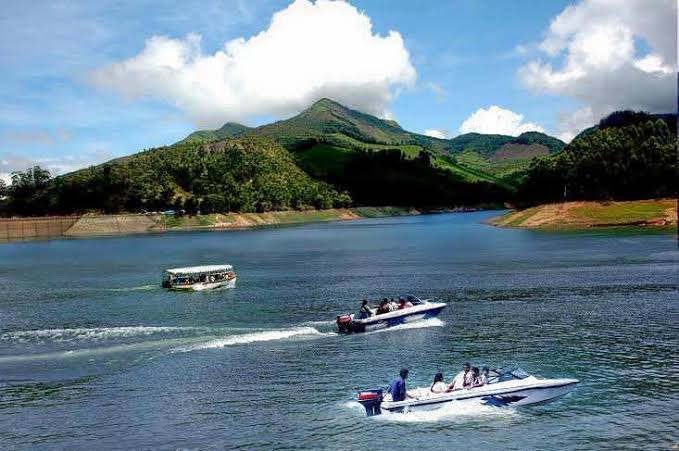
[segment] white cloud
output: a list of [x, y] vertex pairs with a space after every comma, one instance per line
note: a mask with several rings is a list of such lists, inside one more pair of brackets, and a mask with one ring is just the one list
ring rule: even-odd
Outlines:
[[423, 132], [424, 135], [436, 138], [442, 139], [446, 139], [447, 137], [447, 132], [443, 130], [433, 129], [428, 129]]
[[677, 93], [676, 78], [676, 64], [677, 50], [676, 31], [677, 0], [625, 0], [624, 5], [618, 0], [582, 0], [566, 8], [551, 22], [545, 38], [538, 46], [546, 58], [532, 60], [519, 69], [519, 76], [524, 85], [536, 93], [565, 95], [580, 101], [586, 108], [570, 114], [562, 114], [562, 128], [567, 129], [571, 125], [588, 117], [591, 125], [603, 116], [617, 109], [635, 109], [653, 112], [668, 112], [676, 110]]
[[228, 120], [239, 120], [258, 115], [280, 116], [299, 111], [321, 97], [329, 97], [357, 109], [382, 116], [388, 116], [388, 107], [399, 89], [415, 85], [416, 73], [401, 35], [394, 30], [383, 36], [373, 33], [370, 18], [346, 2], [325, 0], [297, 0], [286, 8], [274, 14], [269, 28], [248, 39], [241, 37], [226, 42], [222, 48], [213, 54], [202, 54], [200, 34], [189, 34], [182, 40], [157, 35], [148, 39], [143, 50], [134, 57], [100, 68], [89, 75], [94, 85], [116, 91], [128, 98], [152, 97], [173, 104], [186, 112], [199, 126], [216, 127]]
[[567, 143], [571, 141], [574, 137], [585, 129], [593, 125], [597, 121], [591, 107], [586, 107], [573, 112], [563, 112], [559, 114], [559, 131], [557, 135], [558, 138]]
[[528, 131], [532, 131], [545, 132], [544, 128], [535, 123], [529, 122], [524, 122], [524, 115], [493, 105], [486, 109], [480, 108], [466, 119], [459, 128], [460, 133], [469, 133], [473, 132], [487, 134], [499, 134], [516, 136]]

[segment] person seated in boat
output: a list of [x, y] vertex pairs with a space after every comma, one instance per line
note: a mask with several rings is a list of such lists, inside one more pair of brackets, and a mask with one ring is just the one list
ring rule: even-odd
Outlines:
[[360, 319], [363, 319], [368, 318], [372, 316], [372, 312], [368, 303], [367, 299], [363, 299], [359, 314]]
[[471, 384], [466, 388], [473, 388], [478, 387], [483, 385], [480, 378], [480, 372], [478, 367], [472, 367], [471, 370], [472, 377], [471, 378]]
[[444, 393], [447, 391], [448, 387], [444, 382], [443, 374], [439, 372], [435, 375], [434, 380], [430, 388], [430, 392], [437, 394]]
[[391, 311], [395, 311], [399, 309], [398, 305], [394, 298], [391, 298], [390, 302], [389, 303], [389, 310]]
[[377, 316], [378, 315], [381, 314], [389, 313], [390, 309], [389, 311], [388, 302], [386, 298], [382, 300], [379, 306], [376, 311]]
[[489, 367], [485, 366], [481, 368], [481, 373], [479, 377], [479, 385], [482, 386], [488, 384], [489, 374]]
[[471, 385], [472, 381], [472, 377], [469, 363], [463, 363], [463, 370], [456, 375], [453, 380], [448, 386], [448, 391], [459, 390]]
[[409, 308], [413, 307], [413, 304], [408, 300], [404, 298], [400, 298], [399, 303], [399, 307], [400, 311], [402, 309]]
[[413, 399], [415, 398], [407, 393], [406, 384], [406, 380], [408, 376], [409, 371], [405, 368], [401, 369], [399, 374], [399, 378], [395, 379], [390, 385], [388, 390], [394, 402], [402, 401], [406, 399]]

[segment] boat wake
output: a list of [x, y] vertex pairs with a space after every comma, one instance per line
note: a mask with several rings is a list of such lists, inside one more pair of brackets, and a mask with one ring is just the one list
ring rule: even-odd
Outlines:
[[438, 318], [428, 318], [430, 319], [421, 320], [410, 323], [402, 324], [387, 328], [374, 331], [369, 331], [364, 334], [380, 333], [395, 331], [399, 331], [424, 328], [437, 327], [441, 327], [445, 326], [445, 322]]
[[161, 334], [166, 334], [206, 332], [210, 330], [205, 328], [185, 327], [145, 326], [125, 326], [121, 327], [82, 328], [62, 329], [50, 329], [36, 330], [16, 331], [0, 334], [0, 342], [61, 342], [84, 341], [97, 341], [115, 339], [122, 339], [138, 337], [144, 337]]
[[102, 291], [122, 292], [145, 291], [158, 289], [159, 291], [161, 288], [159, 285], [155, 284], [151, 285], [145, 285], [134, 287], [112, 288], [105, 289]]
[[186, 338], [176, 338], [172, 339], [166, 339], [145, 341], [129, 344], [122, 344], [91, 348], [83, 348], [40, 353], [32, 353], [13, 355], [6, 355], [0, 356], [0, 364], [4, 364], [41, 361], [48, 360], [79, 359], [93, 359], [121, 353], [142, 353], [152, 351], [156, 351], [176, 346], [181, 343], [186, 343]]
[[41, 352], [32, 352], [13, 355], [0, 355], [0, 363], [21, 362], [83, 358], [91, 358], [120, 353], [141, 353], [151, 351], [161, 351], [173, 353], [223, 348], [238, 345], [245, 345], [262, 342], [286, 340], [303, 340], [337, 335], [331, 332], [322, 332], [311, 326], [301, 326], [284, 329], [259, 329], [192, 327], [128, 326], [126, 327], [54, 329], [16, 331], [0, 334], [0, 344], [6, 344], [9, 352], [11, 345], [30, 346], [32, 350]]
[[383, 421], [401, 423], [426, 423], [443, 422], [462, 422], [466, 423], [473, 421], [487, 422], [489, 418], [493, 417], [493, 421], [498, 421], [494, 418], [510, 419], [519, 417], [521, 415], [516, 409], [494, 407], [483, 405], [476, 401], [458, 402], [449, 403], [437, 409], [428, 411], [419, 411], [404, 413], [388, 413], [371, 417], [379, 421]]
[[306, 326], [304, 327], [297, 327], [288, 329], [272, 330], [266, 330], [228, 336], [190, 345], [177, 348], [172, 350], [174, 352], [187, 352], [200, 350], [224, 348], [230, 346], [272, 341], [291, 339], [305, 339], [336, 335], [333, 333], [326, 333], [322, 332], [312, 327]]
[[333, 320], [320, 320], [316, 321], [306, 321], [302, 323], [302, 326], [324, 326], [335, 325], [337, 321]]

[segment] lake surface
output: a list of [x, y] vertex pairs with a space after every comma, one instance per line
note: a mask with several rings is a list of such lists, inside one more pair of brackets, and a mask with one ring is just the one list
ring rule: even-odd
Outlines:
[[[679, 323], [679, 255], [673, 235], [593, 233], [563, 234], [496, 228], [479, 223], [492, 213], [469, 213], [365, 220], [257, 230], [169, 234], [5, 244], [0, 249], [0, 449], [227, 449], [384, 449], [430, 448], [435, 449], [668, 449], [679, 442], [679, 364], [677, 358]], [[487, 407], [455, 408], [424, 414], [386, 415], [366, 419], [364, 409], [350, 401], [358, 388], [385, 385], [404, 367], [410, 368], [409, 387], [428, 385], [438, 370], [450, 380], [464, 361], [495, 366], [517, 365], [542, 377], [576, 377], [582, 382], [569, 396], [546, 406], [512, 409]], [[374, 299], [403, 293], [444, 300], [450, 304], [440, 317], [415, 327], [351, 336], [336, 336], [333, 321], [337, 313], [356, 310], [360, 297]], [[163, 268], [219, 262], [234, 263], [239, 276], [237, 289], [200, 293], [170, 293], [157, 287]]]

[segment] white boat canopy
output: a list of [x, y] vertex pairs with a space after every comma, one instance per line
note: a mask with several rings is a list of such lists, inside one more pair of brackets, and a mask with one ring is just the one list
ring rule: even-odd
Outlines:
[[203, 266], [188, 267], [168, 269], [165, 272], [172, 275], [185, 275], [204, 274], [221, 273], [231, 271], [234, 269], [231, 265], [207, 265]]

